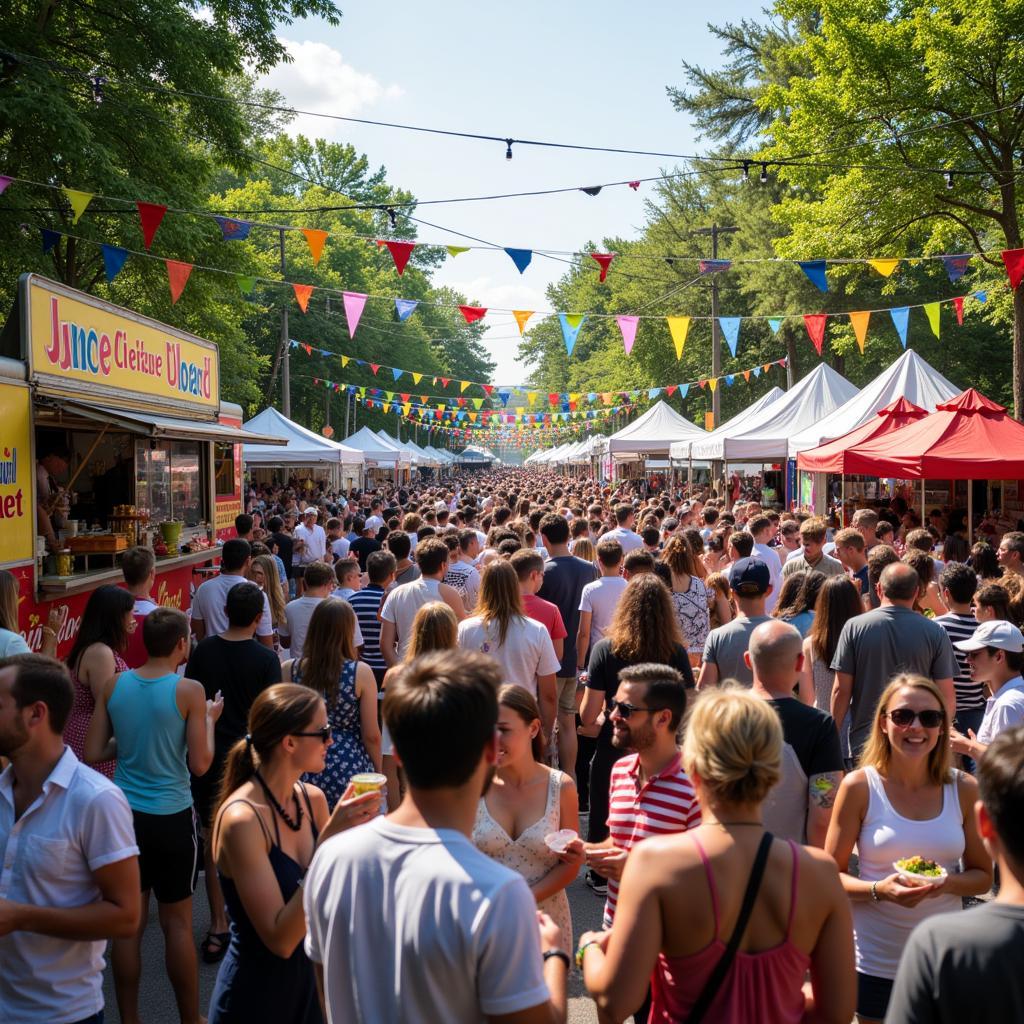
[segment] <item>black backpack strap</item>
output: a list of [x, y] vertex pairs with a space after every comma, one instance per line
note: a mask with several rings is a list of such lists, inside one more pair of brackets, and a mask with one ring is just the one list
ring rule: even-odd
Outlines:
[[772, 833], [765, 832], [757, 850], [737, 921], [724, 953], [718, 962], [693, 1006], [687, 1020], [687, 1024], [700, 1024], [718, 993], [732, 965], [740, 943], [747, 927], [762, 881], [773, 838]]

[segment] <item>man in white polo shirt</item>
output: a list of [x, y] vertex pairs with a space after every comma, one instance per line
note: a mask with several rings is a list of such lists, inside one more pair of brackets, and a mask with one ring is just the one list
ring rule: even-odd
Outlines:
[[[251, 560], [251, 548], [248, 542], [240, 539], [233, 539], [225, 542], [221, 550], [220, 574], [203, 582], [195, 592], [190, 612], [192, 631], [198, 642], [208, 636], [220, 635], [230, 628], [226, 610], [227, 594], [238, 583], [249, 582], [245, 575]], [[273, 629], [269, 601], [263, 594], [264, 609], [256, 629], [256, 638], [266, 646], [273, 647]]]

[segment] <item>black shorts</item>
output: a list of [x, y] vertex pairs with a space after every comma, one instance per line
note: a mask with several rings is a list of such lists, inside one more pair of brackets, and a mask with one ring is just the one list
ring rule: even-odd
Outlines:
[[226, 761], [226, 754], [217, 753], [208, 771], [202, 776], [190, 776], [191, 791], [199, 828], [204, 831], [211, 828]]
[[157, 815], [133, 810], [133, 820], [138, 849], [142, 891], [152, 890], [158, 903], [174, 903], [190, 898], [196, 887], [201, 860], [200, 842], [195, 811], [191, 806], [183, 811], [168, 815]]
[[857, 1001], [856, 1008], [858, 1015], [877, 1020], [884, 1020], [895, 981], [857, 972]]

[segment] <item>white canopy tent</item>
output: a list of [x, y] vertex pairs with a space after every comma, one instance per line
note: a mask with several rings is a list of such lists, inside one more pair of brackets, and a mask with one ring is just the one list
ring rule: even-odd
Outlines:
[[444, 449], [440, 449], [436, 448], [431, 445], [427, 445], [422, 447], [426, 453], [436, 458], [441, 465], [449, 465], [455, 461], [455, 457], [448, 451]]
[[388, 446], [374, 433], [364, 426], [345, 439], [345, 444], [362, 452], [365, 458], [367, 469], [382, 469], [396, 471], [403, 467], [408, 469], [411, 459], [409, 454]]
[[403, 442], [391, 436], [382, 429], [376, 432], [377, 436], [386, 444], [394, 448], [399, 451], [408, 453], [412, 464], [417, 464], [421, 458], [421, 453], [408, 442]]
[[660, 400], [645, 413], [633, 422], [609, 437], [608, 452], [614, 459], [622, 461], [635, 461], [646, 457], [657, 458], [668, 458], [671, 443], [689, 438], [702, 438], [707, 436], [705, 431], [689, 421], [670, 407], [666, 402]]
[[777, 385], [751, 405], [714, 430], [706, 434], [701, 438], [689, 438], [675, 442], [670, 447], [670, 459], [675, 460], [689, 461], [691, 454], [691, 450], [696, 440], [710, 442], [728, 432], [739, 428], [746, 422], [760, 414], [762, 410], [773, 403], [786, 393]]
[[857, 388], [823, 361], [806, 377], [801, 380], [789, 391], [762, 409], [760, 413], [731, 428], [726, 423], [716, 437], [706, 437], [691, 445], [691, 457], [696, 460], [717, 460], [730, 462], [784, 462], [787, 457], [790, 437], [812, 426], [858, 394]]
[[403, 443], [417, 456], [420, 465], [434, 467], [440, 466], [440, 459], [436, 456], [429, 453], [424, 448], [410, 440]]
[[866, 422], [898, 398], [903, 397], [930, 412], [934, 412], [937, 404], [950, 399], [961, 393], [962, 389], [953, 385], [913, 350], [908, 349], [890, 366], [860, 391], [857, 395], [825, 417], [790, 437], [788, 447], [789, 458], [794, 458], [800, 453], [845, 435]]

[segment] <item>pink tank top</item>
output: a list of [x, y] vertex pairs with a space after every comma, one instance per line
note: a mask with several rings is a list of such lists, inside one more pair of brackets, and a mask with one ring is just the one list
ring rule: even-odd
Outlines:
[[[779, 945], [756, 953], [737, 951], [734, 961], [705, 1017], [706, 1024], [747, 1024], [755, 1020], [762, 1024], [798, 1024], [804, 1015], [805, 1003], [802, 987], [811, 958], [792, 944], [790, 936], [796, 905], [798, 874], [798, 847], [789, 840], [793, 860], [790, 909], [785, 938]], [[697, 837], [691, 837], [701, 857], [707, 877], [714, 918], [715, 938], [699, 952], [671, 958], [660, 953], [652, 977], [652, 1005], [649, 1021], [653, 1024], [685, 1022], [719, 959], [725, 952], [727, 943], [719, 938], [719, 907], [716, 883], [706, 854]]]

